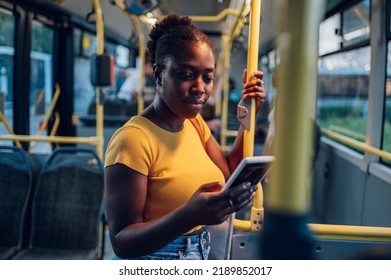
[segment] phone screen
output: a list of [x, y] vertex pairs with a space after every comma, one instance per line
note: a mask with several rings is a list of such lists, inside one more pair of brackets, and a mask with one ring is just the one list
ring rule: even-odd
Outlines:
[[268, 169], [268, 164], [266, 163], [262, 164], [258, 163], [248, 163], [241, 171], [237, 177], [234, 181], [232, 185], [237, 185], [241, 183], [249, 181], [250, 182], [254, 185], [259, 183], [266, 173]]

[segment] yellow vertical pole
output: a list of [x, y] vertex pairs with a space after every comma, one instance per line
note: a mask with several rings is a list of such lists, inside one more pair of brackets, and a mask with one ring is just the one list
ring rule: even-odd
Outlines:
[[[96, 86], [96, 127], [97, 145], [96, 150], [97, 148], [97, 154], [102, 160], [103, 156], [103, 147], [104, 143], [103, 130], [103, 105], [101, 102], [101, 90], [100, 86]], [[96, 36], [97, 40], [97, 47], [96, 54], [101, 56], [104, 52], [104, 32], [103, 15], [100, 4], [100, 0], [93, 0], [95, 14], [96, 20], [96, 26], [97, 32]]]
[[226, 69], [230, 66], [230, 60], [231, 40], [223, 40], [224, 44], [223, 52], [221, 69], [221, 73], [223, 76], [223, 94], [218, 98], [223, 101], [218, 105], [221, 105], [221, 119], [222, 123], [220, 144], [224, 149], [227, 145], [227, 141], [228, 119], [228, 113], [229, 91], [229, 85], [228, 81], [229, 77], [229, 73]]
[[[261, 0], [252, 0], [251, 2], [250, 25], [249, 29], [248, 46], [247, 69], [247, 81], [249, 81], [249, 76], [253, 73], [258, 69], [258, 61], [259, 41], [261, 10]], [[255, 120], [255, 100], [251, 99], [251, 106], [250, 115], [251, 113], [250, 122], [250, 129], [246, 129], [244, 132], [244, 146], [243, 155], [244, 157], [253, 156], [254, 148], [254, 142]]]
[[279, 40], [278, 44], [281, 56], [281, 61], [279, 69], [279, 78], [277, 82], [276, 127], [276, 134], [273, 152], [276, 156], [275, 166], [272, 170], [271, 178], [272, 186], [268, 195], [268, 206], [270, 210], [294, 214], [301, 214], [307, 212], [306, 189], [306, 180], [309, 174], [310, 162], [310, 149], [313, 140], [310, 131], [310, 115], [311, 95], [316, 95], [316, 81], [318, 50], [317, 45], [318, 41], [319, 25], [324, 5], [323, 1], [312, 1], [308, 0], [292, 1], [285, 0], [279, 15], [281, 19], [280, 24]]
[[308, 208], [306, 193], [306, 180], [309, 175], [310, 161], [310, 150], [313, 139], [310, 129], [310, 96], [316, 93], [316, 76], [317, 70], [319, 25], [324, 7], [323, 1], [303, 0], [282, 0], [278, 14], [280, 21], [278, 40], [278, 45], [281, 56], [277, 85], [276, 116], [276, 131], [272, 151], [277, 157], [271, 173], [271, 185], [267, 194], [267, 208], [265, 212], [265, 223], [262, 234], [261, 250], [263, 259], [315, 259], [315, 254], [312, 234], [307, 224]]
[[[260, 30], [261, 6], [261, 0], [252, 0], [251, 3], [250, 24], [249, 35], [249, 45], [247, 67], [247, 81], [249, 81], [249, 76], [258, 69], [259, 42]], [[251, 223], [252, 230], [260, 230], [263, 223], [264, 214], [263, 207], [263, 190], [260, 182], [256, 193], [251, 210], [250, 217], [250, 221], [259, 221], [256, 223]], [[252, 156], [254, 152], [254, 148], [256, 115], [255, 100], [251, 99], [251, 105], [250, 130], [244, 130], [244, 144], [243, 157]]]
[[[261, 0], [252, 0], [251, 4], [248, 46], [247, 69], [247, 83], [250, 79], [251, 74], [255, 72], [258, 68], [259, 35], [260, 31], [261, 5]], [[257, 231], [261, 230], [261, 226], [263, 223], [264, 214], [263, 201], [263, 190], [261, 185], [259, 182], [259, 186], [256, 192], [250, 214], [250, 221], [244, 221], [237, 219], [234, 220], [234, 225], [235, 229], [247, 231]], [[244, 129], [244, 134], [243, 157], [253, 156], [254, 148], [254, 140], [255, 126], [256, 118], [255, 120], [256, 113], [255, 100], [251, 99], [250, 103], [244, 103], [250, 115], [250, 121], [249, 128]]]

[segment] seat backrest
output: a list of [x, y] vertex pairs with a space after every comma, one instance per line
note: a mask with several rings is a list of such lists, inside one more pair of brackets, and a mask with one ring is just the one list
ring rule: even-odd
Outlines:
[[32, 176], [27, 153], [18, 147], [6, 146], [0, 146], [0, 247], [13, 247], [18, 250], [21, 249], [23, 237], [23, 230], [28, 202], [31, 190], [31, 182]]
[[99, 241], [102, 215], [103, 211], [103, 167], [101, 162], [93, 150], [72, 148], [59, 148], [51, 154], [43, 165], [37, 183], [32, 205], [32, 230], [30, 243], [30, 247], [69, 249], [99, 249]]

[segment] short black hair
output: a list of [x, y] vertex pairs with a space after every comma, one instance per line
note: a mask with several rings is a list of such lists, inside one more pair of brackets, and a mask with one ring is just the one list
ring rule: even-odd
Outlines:
[[196, 27], [188, 16], [179, 16], [174, 14], [165, 17], [154, 25], [149, 35], [150, 39], [147, 44], [148, 50], [152, 64], [157, 63], [163, 64], [163, 60], [168, 57], [172, 57], [179, 52], [193, 43], [198, 42], [204, 43], [210, 46], [210, 47], [213, 52], [213, 48], [208, 36]]

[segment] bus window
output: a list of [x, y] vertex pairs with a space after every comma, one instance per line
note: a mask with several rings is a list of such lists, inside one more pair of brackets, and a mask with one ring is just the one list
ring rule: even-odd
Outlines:
[[365, 47], [341, 53], [330, 55], [319, 59], [319, 82], [317, 112], [317, 119], [321, 127], [331, 130], [365, 143], [367, 112], [368, 114], [368, 98], [369, 82], [370, 60], [370, 47]]
[[369, 38], [370, 23], [369, 19], [370, 1], [368, 0], [364, 0], [343, 12], [342, 15], [343, 20], [342, 29], [342, 43], [343, 47], [351, 46], [356, 43], [361, 42]]
[[[12, 111], [13, 96], [12, 91], [13, 93], [13, 75], [14, 33], [14, 18], [11, 14], [6, 12], [7, 11], [0, 10], [0, 80], [0, 110], [7, 122], [11, 129], [13, 128], [13, 109]], [[0, 134], [9, 134], [4, 124], [0, 122]], [[0, 145], [12, 145], [12, 141], [0, 141]]]
[[[44, 119], [50, 106], [52, 99], [53, 91], [52, 87], [53, 83], [52, 78], [52, 73], [53, 37], [53, 30], [50, 28], [37, 21], [33, 21], [32, 27], [31, 50], [30, 57], [31, 61], [30, 76], [30, 135], [37, 135], [39, 131], [40, 125]], [[37, 148], [35, 149], [40, 150], [40, 146], [46, 146], [46, 143], [39, 143]]]
[[[391, 41], [389, 41], [388, 44], [388, 48], [387, 69], [387, 76], [385, 88], [385, 112], [384, 123], [383, 142], [382, 140], [383, 145], [382, 149], [388, 152], [391, 152]], [[391, 161], [387, 160], [383, 160], [390, 165], [391, 165]]]
[[74, 114], [79, 115], [86, 115], [88, 111], [89, 106], [92, 100], [94, 100], [95, 94], [94, 89], [91, 83], [90, 78], [90, 69], [91, 65], [90, 59], [91, 55], [96, 52], [96, 39], [94, 35], [90, 33], [85, 32], [75, 29], [74, 36], [75, 34], [75, 38], [79, 38], [79, 40], [75, 40], [74, 74]]

